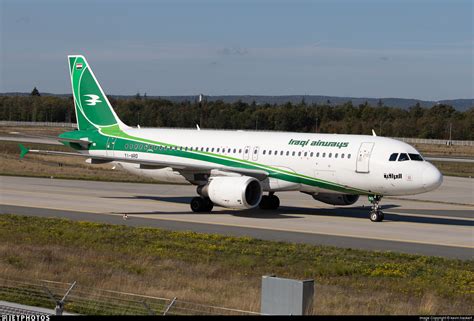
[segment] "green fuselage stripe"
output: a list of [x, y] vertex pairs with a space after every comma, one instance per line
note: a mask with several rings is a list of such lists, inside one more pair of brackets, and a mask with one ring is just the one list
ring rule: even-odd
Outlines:
[[[186, 151], [184, 146], [180, 146], [129, 135], [121, 130], [118, 125], [100, 128], [101, 136], [116, 138], [113, 151], [136, 152], [140, 152], [165, 155], [198, 160], [226, 166], [247, 169], [253, 169], [264, 170], [268, 172], [270, 177], [290, 182], [303, 184], [329, 190], [352, 194], [371, 194], [364, 190], [349, 187], [297, 173], [269, 166], [263, 164], [228, 156], [201, 151]], [[107, 137], [103, 143], [96, 144], [95, 150], [107, 149], [106, 144]], [[126, 145], [132, 146], [137, 145], [137, 149], [133, 148], [126, 148]], [[156, 148], [146, 148], [146, 145], [156, 146]], [[161, 146], [166, 148], [157, 148]]]

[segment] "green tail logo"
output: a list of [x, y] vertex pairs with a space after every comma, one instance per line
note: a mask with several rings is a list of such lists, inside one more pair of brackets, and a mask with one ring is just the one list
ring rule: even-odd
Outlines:
[[118, 124], [121, 128], [126, 127], [117, 116], [86, 60], [84, 56], [80, 55], [70, 55], [68, 57], [72, 89], [78, 126], [79, 130], [91, 130], [116, 125]]

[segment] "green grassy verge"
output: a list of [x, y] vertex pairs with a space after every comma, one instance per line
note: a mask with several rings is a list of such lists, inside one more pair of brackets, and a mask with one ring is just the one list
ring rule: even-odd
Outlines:
[[16, 277], [62, 281], [76, 280], [82, 285], [171, 298], [175, 296], [188, 301], [255, 311], [259, 310], [259, 292], [261, 275], [275, 274], [282, 277], [302, 279], [314, 278], [316, 285], [316, 298], [313, 312], [324, 314], [343, 313], [366, 314], [472, 314], [474, 304], [474, 260], [467, 261], [385, 252], [367, 251], [321, 246], [265, 241], [244, 237], [234, 237], [188, 232], [175, 232], [152, 228], [141, 228], [57, 219], [6, 215], [1, 215], [0, 220], [0, 275], [7, 277]]

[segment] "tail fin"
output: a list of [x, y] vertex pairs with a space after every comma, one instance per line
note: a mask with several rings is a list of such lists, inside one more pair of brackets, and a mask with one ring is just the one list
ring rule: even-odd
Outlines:
[[80, 55], [70, 55], [68, 57], [71, 81], [77, 122], [79, 130], [88, 130], [115, 125], [119, 125], [121, 129], [127, 127], [118, 117], [112, 107], [86, 60], [84, 56]]

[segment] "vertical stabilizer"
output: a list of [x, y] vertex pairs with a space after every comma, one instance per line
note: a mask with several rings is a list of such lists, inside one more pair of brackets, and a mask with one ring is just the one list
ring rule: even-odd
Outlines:
[[115, 125], [119, 125], [122, 129], [127, 127], [118, 117], [112, 107], [84, 56], [80, 55], [70, 55], [68, 57], [70, 74], [77, 122], [79, 130], [91, 130]]

